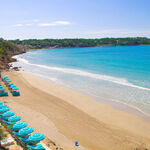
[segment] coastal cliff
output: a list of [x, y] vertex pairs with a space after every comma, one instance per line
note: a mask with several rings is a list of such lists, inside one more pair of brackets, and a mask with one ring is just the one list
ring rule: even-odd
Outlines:
[[19, 46], [18, 46], [15, 44], [9, 41], [3, 40], [5, 39], [0, 38], [0, 70], [5, 70], [9, 69], [10, 65], [9, 67], [9, 63], [14, 61], [16, 60], [11, 57], [14, 55], [20, 54], [25, 52], [25, 49], [23, 47]]

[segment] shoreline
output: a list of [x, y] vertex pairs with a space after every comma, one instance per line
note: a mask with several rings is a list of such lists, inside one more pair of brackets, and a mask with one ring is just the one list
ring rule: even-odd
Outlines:
[[[103, 79], [105, 81], [107, 81], [121, 85], [129, 87], [137, 88], [143, 90], [150, 91], [150, 88], [138, 85], [128, 82], [121, 82], [115, 79], [118, 79], [116, 78], [123, 80], [124, 80], [124, 78], [112, 76], [110, 75], [101, 74], [101, 76], [106, 76], [108, 78], [110, 79]], [[81, 69], [66, 68], [64, 67], [61, 68], [57, 67], [53, 67], [55, 68], [62, 69], [66, 69], [67, 71], [70, 70], [76, 70], [82, 72], [82, 74], [86, 73], [89, 74], [89, 77], [93, 78], [92, 75], [93, 73], [96, 77], [97, 78], [102, 78], [98, 76], [100, 74], [96, 73], [85, 71]], [[44, 50], [48, 50], [46, 49], [33, 49], [33, 51]], [[17, 57], [18, 55], [22, 55], [20, 54], [16, 55], [13, 56], [11, 57], [18, 61], [16, 57], [15, 59], [15, 56]], [[31, 65], [38, 65], [39, 64], [36, 64], [28, 63]], [[45, 65], [40, 65], [40, 63], [39, 66], [49, 67]], [[32, 51], [32, 49], [30, 49], [30, 50], [25, 53]], [[49, 49], [54, 49], [56, 48], [52, 48], [52, 47]], [[19, 69], [20, 67], [21, 66], [17, 67]], [[136, 46], [140, 46], [142, 45], [138, 45]], [[25, 61], [27, 60], [23, 58]], [[8, 64], [14, 63], [12, 62]], [[85, 48], [87, 47], [82, 47]], [[22, 70], [17, 70], [20, 71]], [[109, 78], [114, 78], [112, 79]], [[133, 46], [135, 46], [134, 44]], [[68, 46], [67, 48], [69, 48]], [[75, 46], [74, 48], [76, 48]], [[61, 49], [60, 47], [59, 49]]]
[[[93, 99], [94, 99], [101, 102], [111, 106], [117, 109], [122, 110], [126, 112], [130, 113], [134, 115], [136, 115], [142, 119], [143, 119], [150, 122], [150, 114], [147, 113], [143, 111], [137, 107], [123, 102], [115, 100], [116, 99], [108, 99], [104, 97], [98, 97], [97, 99], [95, 95], [93, 96], [89, 94], [85, 93], [87, 92], [82, 92], [79, 90], [77, 90], [74, 88], [69, 87], [69, 89], [70, 89], [77, 92], [82, 93], [82, 94], [92, 98]], [[37, 76], [43, 80], [44, 79], [46, 81], [51, 82], [58, 85], [58, 86], [62, 86], [66, 88], [68, 88], [67, 86], [58, 84], [39, 75], [35, 73], [27, 72], [27, 73]]]
[[41, 78], [43, 77], [39, 76], [36, 74], [29, 72], [25, 72], [31, 74], [38, 77], [43, 80], [46, 81], [47, 81], [53, 84], [60, 86], [64, 88], [66, 88], [70, 89], [70, 90], [81, 94], [91, 98], [91, 99], [95, 100], [99, 102], [101, 102], [114, 108], [119, 110], [124, 111], [128, 113], [130, 113], [134, 115], [136, 115], [142, 119], [144, 119], [146, 121], [150, 122], [150, 114], [146, 113], [137, 107], [129, 104], [118, 101], [114, 99], [115, 100], [111, 99], [107, 100], [107, 98], [101, 98], [103, 97], [99, 98], [100, 97], [96, 98], [95, 96], [88, 95], [88, 94], [84, 92], [85, 93], [82, 93], [79, 91], [73, 88], [69, 88], [63, 85], [58, 84], [53, 82], [53, 81], [48, 80], [45, 78]]
[[[122, 101], [118, 101], [114, 99], [109, 99], [108, 101], [108, 99], [103, 97], [99, 98], [100, 97], [96, 98], [97, 97], [86, 93], [87, 92], [82, 92], [79, 90], [69, 87], [70, 90], [74, 91], [78, 93], [80, 93], [86, 96], [91, 98], [92, 99], [97, 100], [95, 101], [101, 102], [107, 105], [109, 105], [113, 107], [122, 111], [124, 111], [128, 113], [130, 113], [134, 115], [136, 115], [142, 119], [144, 119], [146, 121], [150, 122], [150, 114], [147, 113], [143, 111], [137, 107], [126, 103], [120, 102]], [[65, 88], [68, 88], [67, 86], [61, 85], [47, 79], [36, 74], [37, 73], [26, 72], [28, 73], [38, 77], [43, 80], [55, 84], [59, 86], [61, 86]]]
[[[11, 96], [7, 98], [12, 100], [11, 101], [10, 105], [17, 110], [17, 113], [21, 113], [19, 108], [21, 108], [24, 118], [33, 117], [25, 113], [29, 112], [29, 109], [32, 109], [33, 113], [37, 112], [41, 118], [48, 117], [46, 120], [48, 119], [53, 127], [45, 126], [45, 128], [49, 127], [50, 130], [53, 134], [53, 140], [60, 144], [63, 148], [70, 150], [73, 141], [78, 140], [81, 145], [86, 149], [97, 150], [110, 149], [123, 150], [122, 144], [128, 150], [139, 147], [143, 142], [145, 145], [145, 147], [150, 148], [149, 139], [150, 141], [150, 124], [137, 116], [117, 109], [101, 102], [97, 102], [97, 101], [89, 97], [79, 93], [55, 84], [50, 82], [47, 82], [34, 75], [24, 72], [9, 72], [8, 75], [20, 89], [22, 94], [21, 96], [16, 98]], [[28, 119], [29, 123], [36, 127], [38, 126], [34, 123], [36, 119], [35, 117], [32, 121]], [[52, 135], [47, 133], [48, 131], [47, 129], [46, 132], [43, 128], [37, 127], [48, 135], [51, 140]], [[131, 137], [125, 140], [125, 139], [126, 136]]]

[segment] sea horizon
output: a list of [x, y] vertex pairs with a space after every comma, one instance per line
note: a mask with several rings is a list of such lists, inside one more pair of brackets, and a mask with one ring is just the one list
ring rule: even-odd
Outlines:
[[136, 114], [140, 115], [140, 112], [148, 116], [149, 116], [150, 112], [149, 94], [150, 88], [150, 78], [147, 76], [150, 71], [147, 67], [150, 63], [148, 59], [150, 56], [150, 46], [139, 45], [141, 46], [136, 46], [98, 47], [72, 48], [50, 49], [32, 51], [19, 55], [13, 57], [17, 59], [17, 62], [13, 62], [12, 65], [17, 67], [21, 67], [21, 70], [35, 74], [43, 78], [52, 82], [74, 90], [82, 93], [109, 104], [116, 107], [116, 105], [125, 105], [121, 109], [127, 109], [131, 112], [133, 111], [127, 108], [131, 107], [136, 110]]

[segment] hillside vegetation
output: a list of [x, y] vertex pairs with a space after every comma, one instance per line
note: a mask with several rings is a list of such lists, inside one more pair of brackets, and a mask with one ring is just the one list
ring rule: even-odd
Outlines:
[[14, 61], [14, 59], [10, 58], [14, 55], [16, 55], [24, 52], [24, 49], [20, 47], [19, 47], [13, 43], [9, 41], [3, 40], [5, 39], [0, 38], [0, 70], [6, 69], [10, 68], [9, 67], [8, 63]]
[[141, 37], [138, 37], [134, 38], [110, 38], [92, 39], [37, 39], [19, 40], [20, 39], [15, 40], [11, 40], [12, 43], [22, 46], [27, 49], [34, 49], [51, 48], [49, 47], [56, 48], [73, 47], [88, 47], [105, 46], [117, 46], [134, 45], [150, 45], [150, 40], [149, 38]]

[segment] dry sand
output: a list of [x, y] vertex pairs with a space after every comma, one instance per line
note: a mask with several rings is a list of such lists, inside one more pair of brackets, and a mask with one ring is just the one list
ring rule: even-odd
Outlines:
[[150, 149], [150, 123], [134, 115], [117, 109], [86, 96], [55, 84], [43, 80], [31, 74], [23, 72], [11, 72], [7, 74], [17, 87], [19, 87], [21, 93], [21, 97], [13, 97], [9, 93], [9, 97], [2, 100], [7, 100], [8, 104], [13, 111], [18, 115], [22, 116], [22, 120], [27, 122], [28, 126], [32, 126], [36, 131], [44, 134], [53, 141], [58, 144], [66, 150], [74, 150], [74, 143], [77, 139], [81, 147], [78, 149], [99, 150], [133, 150], [142, 147]]

